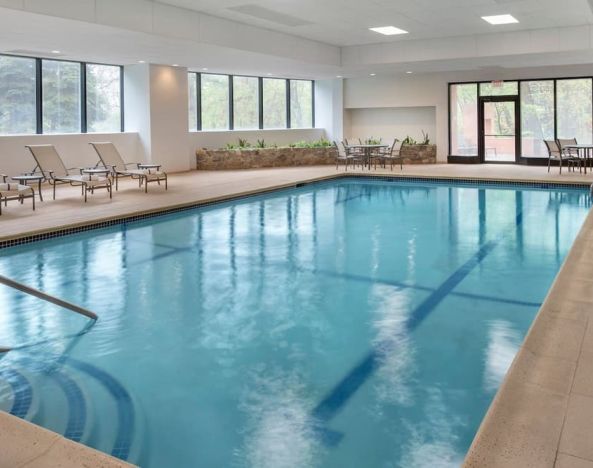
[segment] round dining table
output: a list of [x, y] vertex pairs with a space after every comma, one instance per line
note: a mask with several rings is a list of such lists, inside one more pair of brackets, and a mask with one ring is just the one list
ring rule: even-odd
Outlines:
[[389, 148], [389, 145], [385, 144], [351, 144], [347, 145], [347, 149], [358, 149], [364, 151], [364, 164], [367, 165], [368, 163], [369, 170], [371, 165], [371, 159], [372, 151], [378, 149], [382, 149]]
[[564, 145], [563, 148], [571, 150], [575, 150], [578, 152], [579, 156], [584, 155], [584, 173], [587, 174], [587, 164], [592, 161], [593, 151], [593, 144], [570, 144], [568, 145]]

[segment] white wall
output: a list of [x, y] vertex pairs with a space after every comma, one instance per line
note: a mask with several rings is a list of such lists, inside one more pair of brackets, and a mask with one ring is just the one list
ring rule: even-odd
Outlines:
[[237, 144], [239, 138], [245, 139], [255, 146], [258, 139], [264, 139], [267, 145], [286, 145], [300, 141], [310, 141], [317, 140], [325, 136], [325, 130], [321, 128], [313, 129], [299, 129], [255, 130], [217, 131], [189, 132], [189, 144], [192, 161], [192, 167], [195, 167], [195, 150], [202, 148], [215, 149], [225, 147], [227, 143]]
[[32, 155], [24, 146], [30, 144], [53, 144], [63, 159], [66, 167], [79, 167], [94, 166], [98, 160], [94, 149], [87, 143], [101, 141], [111, 141], [115, 144], [125, 160], [131, 162], [143, 160], [138, 133], [131, 132], [125, 133], [94, 134], [48, 135], [34, 135], [0, 136], [0, 172], [9, 175], [16, 175], [26, 171], [34, 170], [35, 164]]
[[315, 121], [316, 127], [325, 129], [327, 139], [334, 141], [338, 141], [343, 139], [344, 133], [344, 112], [343, 89], [343, 79], [333, 79], [331, 80], [317, 80], [315, 83]]
[[[507, 69], [501, 68], [445, 73], [380, 76], [345, 80], [344, 88], [345, 128], [348, 129], [352, 124], [350, 117], [353, 109], [431, 107], [435, 107], [436, 125], [431, 141], [437, 143], [437, 158], [439, 162], [446, 162], [448, 150], [448, 82], [530, 79], [593, 76], [593, 65], [572, 65], [574, 66], [518, 68]], [[372, 128], [368, 128], [368, 133], [373, 134]]]
[[422, 139], [422, 131], [426, 132], [431, 140], [435, 138], [436, 130], [436, 109], [433, 105], [426, 107], [388, 108], [373, 108], [351, 109], [347, 110], [349, 126], [343, 130], [347, 138], [359, 138], [370, 137], [381, 138], [386, 142], [396, 138], [402, 140], [408, 135], [418, 140]]

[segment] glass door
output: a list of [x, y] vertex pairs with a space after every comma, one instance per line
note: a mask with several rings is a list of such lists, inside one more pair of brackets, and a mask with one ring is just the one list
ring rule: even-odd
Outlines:
[[519, 152], [518, 125], [519, 120], [518, 115], [518, 101], [516, 96], [491, 96], [480, 98], [480, 144], [479, 146], [480, 158], [482, 162], [490, 162], [513, 163], [517, 161]]

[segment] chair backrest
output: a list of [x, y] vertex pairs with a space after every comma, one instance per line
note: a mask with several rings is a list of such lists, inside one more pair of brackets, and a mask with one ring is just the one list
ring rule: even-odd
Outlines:
[[36, 162], [40, 170], [46, 178], [50, 178], [50, 173], [54, 176], [60, 177], [69, 175], [69, 173], [61, 158], [53, 145], [26, 145]]
[[391, 148], [391, 154], [399, 154], [400, 150], [401, 150], [402, 144], [403, 142], [395, 138]]
[[124, 170], [125, 168], [125, 163], [123, 159], [115, 146], [112, 142], [91, 142], [90, 145], [94, 148], [98, 155], [100, 159], [102, 164], [106, 167], [115, 167]]
[[560, 150], [563, 150], [566, 146], [570, 145], [574, 145], [578, 143], [577, 142], [576, 138], [571, 138], [573, 139], [558, 139], [557, 142]]
[[336, 147], [338, 152], [338, 156], [341, 157], [346, 157], [347, 155], [346, 147], [345, 146], [343, 142], [337, 143], [334, 140], [334, 144]]
[[561, 149], [557, 142], [554, 140], [544, 140], [544, 142], [547, 148], [550, 157], [559, 157], [561, 154]]

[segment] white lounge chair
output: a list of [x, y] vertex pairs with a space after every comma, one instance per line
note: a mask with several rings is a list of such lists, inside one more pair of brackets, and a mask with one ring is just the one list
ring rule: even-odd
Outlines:
[[[109, 142], [91, 142], [90, 144], [96, 151], [100, 159], [101, 164], [107, 168], [111, 169], [111, 174], [115, 177], [116, 187], [117, 191], [119, 178], [131, 177], [133, 179], [138, 179], [140, 188], [143, 183], [147, 193], [148, 183], [153, 182], [157, 182], [159, 186], [161, 181], [165, 181], [165, 189], [168, 190], [168, 183], [167, 174], [161, 170], [161, 165], [155, 164], [133, 163], [125, 163], [122, 157], [113, 143]], [[136, 166], [136, 169], [129, 169], [128, 166]]]
[[25, 198], [31, 198], [33, 211], [35, 210], [35, 192], [33, 188], [29, 186], [16, 183], [7, 183], [7, 175], [0, 174], [2, 181], [0, 184], [0, 216], [2, 213], [2, 201], [6, 207], [8, 200], [18, 200], [22, 204]]
[[[104, 176], [82, 173], [83, 169], [77, 168], [67, 169], [58, 153], [53, 145], [26, 145], [36, 162], [40, 172], [44, 175], [45, 179], [53, 186], [53, 198], [55, 201], [56, 185], [61, 184], [69, 184], [73, 186], [81, 186], [85, 201], [87, 203], [87, 196], [88, 192], [94, 193], [94, 189], [101, 188], [105, 188], [109, 193], [110, 198], [112, 198], [112, 187], [110, 178]], [[80, 174], [73, 174], [69, 171], [80, 170]]]

